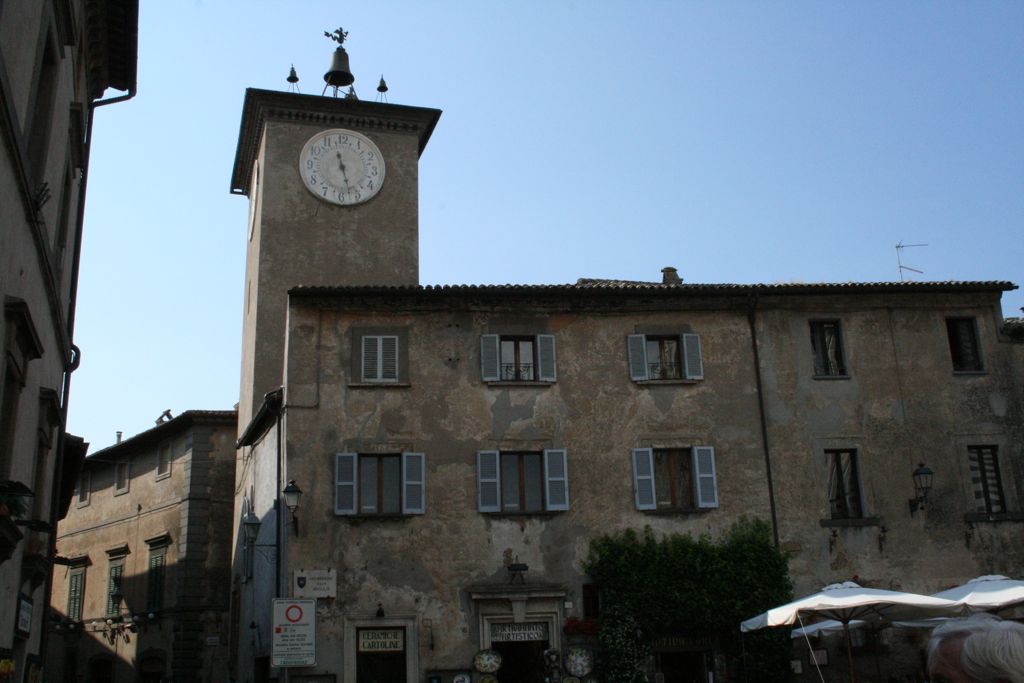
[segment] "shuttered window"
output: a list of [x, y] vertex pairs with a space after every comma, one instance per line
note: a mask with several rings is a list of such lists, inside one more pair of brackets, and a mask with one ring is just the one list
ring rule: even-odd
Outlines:
[[426, 475], [425, 454], [407, 452], [399, 454], [372, 454], [340, 453], [335, 456], [335, 515], [364, 516], [410, 514], [423, 514], [425, 510], [425, 481]]
[[708, 446], [699, 446], [694, 448], [668, 449], [638, 448], [632, 450], [634, 501], [637, 510], [677, 510], [681, 511], [714, 508], [718, 507], [717, 478], [714, 449]]
[[398, 337], [391, 335], [362, 336], [362, 382], [397, 382], [399, 377]]
[[480, 451], [477, 455], [478, 491], [478, 508], [480, 512], [522, 514], [549, 511], [565, 511], [569, 509], [567, 458], [566, 449], [547, 449], [542, 452], [514, 452]]
[[148, 612], [155, 612], [161, 610], [164, 605], [165, 570], [166, 560], [166, 546], [150, 548], [149, 563], [147, 577], [147, 591], [146, 608]]
[[121, 601], [124, 597], [121, 593], [124, 564], [124, 557], [111, 559], [108, 571], [108, 588], [106, 610], [106, 616], [114, 616], [118, 615]]
[[69, 575], [68, 593], [67, 616], [71, 621], [81, 621], [82, 617], [85, 575], [86, 568], [82, 566], [71, 568]]
[[1006, 512], [998, 458], [998, 448], [994, 444], [985, 446], [972, 446], [968, 447], [969, 466], [976, 507], [977, 511], [991, 514]]
[[555, 336], [551, 335], [506, 335], [489, 334], [481, 336], [481, 379], [486, 382], [510, 381], [529, 382], [555, 382], [557, 378]]
[[983, 370], [983, 365], [975, 318], [948, 318], [946, 321], [948, 338], [954, 372], [979, 372]]
[[686, 333], [679, 335], [629, 335], [627, 341], [628, 364], [631, 379], [635, 381], [666, 380], [682, 379], [691, 380], [703, 379], [702, 353], [699, 334]]

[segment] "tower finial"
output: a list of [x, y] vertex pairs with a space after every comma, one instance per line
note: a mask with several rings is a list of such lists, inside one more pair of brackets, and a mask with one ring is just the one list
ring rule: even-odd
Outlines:
[[333, 33], [325, 31], [324, 35], [329, 38], [333, 41], [337, 42], [340, 47], [344, 42], [347, 37], [348, 32], [343, 30], [342, 27], [338, 27]]

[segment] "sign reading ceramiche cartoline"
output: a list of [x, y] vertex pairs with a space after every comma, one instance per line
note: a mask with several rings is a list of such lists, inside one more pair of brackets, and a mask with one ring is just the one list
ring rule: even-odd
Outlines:
[[274, 599], [273, 607], [272, 667], [312, 666], [316, 664], [315, 640], [316, 641], [315, 599]]
[[404, 650], [404, 629], [360, 629], [358, 633], [358, 652], [400, 652]]

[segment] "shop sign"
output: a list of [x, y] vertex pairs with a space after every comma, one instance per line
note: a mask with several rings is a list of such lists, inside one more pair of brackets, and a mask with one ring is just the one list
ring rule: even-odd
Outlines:
[[315, 599], [274, 599], [273, 607], [272, 667], [312, 666], [316, 664], [315, 642], [316, 638]]
[[527, 622], [525, 623], [495, 623], [491, 625], [491, 642], [541, 641], [548, 641], [548, 622]]
[[358, 652], [400, 652], [404, 650], [404, 629], [366, 629], [358, 631]]
[[699, 636], [674, 635], [659, 637], [652, 642], [652, 650], [661, 652], [678, 651], [710, 650], [714, 648], [714, 641], [712, 637], [708, 636]]
[[299, 569], [294, 572], [293, 577], [292, 595], [296, 597], [315, 598], [336, 598], [336, 569]]

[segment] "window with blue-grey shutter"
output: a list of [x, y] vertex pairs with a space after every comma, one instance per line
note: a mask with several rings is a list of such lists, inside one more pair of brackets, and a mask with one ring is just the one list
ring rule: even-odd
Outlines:
[[499, 335], [488, 334], [481, 336], [481, 372], [482, 380], [486, 382], [500, 381], [499, 353]]
[[569, 509], [567, 463], [566, 449], [545, 449], [544, 454], [546, 494], [545, 498], [547, 510], [552, 511], [565, 511]]
[[542, 382], [551, 383], [557, 381], [557, 365], [555, 336], [550, 334], [532, 335], [508, 335], [486, 334], [481, 336], [481, 380], [487, 382]]
[[497, 512], [501, 511], [500, 502], [500, 471], [499, 467], [500, 455], [498, 451], [480, 451], [477, 455], [478, 493], [478, 504], [480, 512]]
[[696, 334], [687, 333], [682, 335], [683, 348], [684, 354], [684, 366], [685, 378], [694, 380], [703, 379], [702, 354], [701, 355], [700, 337]]
[[555, 337], [552, 335], [537, 335], [536, 340], [537, 353], [538, 375], [539, 381], [556, 382], [556, 364]]
[[335, 463], [335, 515], [356, 515], [357, 508], [356, 483], [357, 479], [358, 457], [356, 453], [337, 453]]
[[423, 453], [413, 453], [407, 452], [402, 454], [403, 470], [403, 514], [423, 514], [425, 510], [425, 457]]
[[718, 498], [714, 448], [709, 446], [699, 446], [692, 449], [694, 470], [694, 478], [696, 490], [696, 505], [700, 508], [718, 508]]
[[637, 510], [651, 510], [656, 509], [656, 504], [654, 490], [653, 453], [651, 448], [632, 449], [633, 473], [635, 503]]
[[704, 379], [700, 338], [698, 334], [686, 333], [679, 335], [648, 335], [640, 334], [628, 335], [627, 340], [628, 363], [630, 378], [634, 381], [667, 380], [683, 379], [692, 380]]
[[362, 382], [397, 382], [399, 377], [398, 356], [398, 337], [393, 335], [367, 335], [362, 337]]
[[569, 510], [567, 454], [565, 449], [547, 449], [542, 452], [515, 452], [481, 451], [477, 453], [478, 508], [480, 512], [518, 514]]
[[376, 454], [338, 453], [335, 457], [335, 514], [347, 516], [406, 515], [425, 513], [425, 486], [426, 470], [425, 453], [404, 452], [400, 454]]
[[648, 375], [646, 355], [646, 344], [645, 335], [628, 335], [628, 357], [630, 376], [633, 381], [642, 381], [648, 379]]
[[717, 477], [714, 448], [709, 446], [697, 446], [692, 448], [637, 448], [632, 450], [633, 482], [635, 505], [638, 510], [693, 511], [718, 507]]

